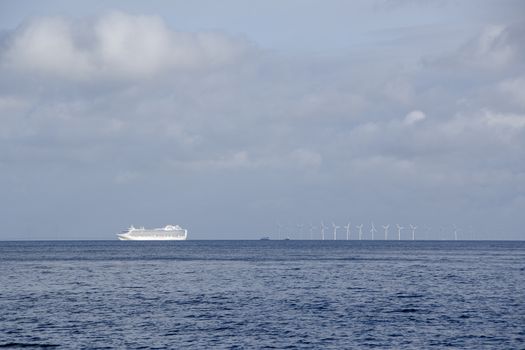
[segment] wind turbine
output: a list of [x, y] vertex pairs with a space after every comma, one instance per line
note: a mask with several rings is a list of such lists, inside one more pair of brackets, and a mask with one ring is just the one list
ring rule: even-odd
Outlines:
[[454, 235], [454, 240], [456, 240], [457, 242], [458, 238], [458, 229], [456, 225], [454, 224], [453, 223]]
[[388, 238], [388, 233], [389, 227], [390, 225], [388, 224], [386, 225], [382, 225], [382, 226], [384, 230], [385, 236], [385, 240], [389, 239]]
[[359, 231], [359, 240], [362, 240], [362, 232], [363, 224], [359, 224], [361, 225], [356, 225], [356, 227]]
[[410, 223], [410, 227], [412, 231], [412, 240], [415, 240], [415, 231], [417, 228], [418, 227], [413, 225], [411, 224]]
[[372, 238], [373, 241], [374, 239], [374, 233], [377, 232], [377, 229], [376, 229], [374, 224], [372, 220], [371, 225], [370, 231]]
[[440, 226], [439, 229], [439, 239], [441, 240], [445, 240], [444, 235], [445, 237], [445, 233], [447, 230], [445, 226]]
[[296, 225], [298, 228], [299, 239], [302, 239], [303, 237], [303, 230], [304, 224], [300, 223], [302, 224], [298, 224]]
[[313, 224], [310, 224], [310, 240], [314, 239], [313, 238], [313, 231], [315, 227]]
[[325, 236], [325, 227], [324, 222], [321, 222], [321, 239], [324, 240]]
[[334, 222], [332, 224], [334, 229], [333, 234], [333, 235], [334, 238], [332, 239], [336, 240], [337, 238], [337, 229], [341, 226], [337, 226]]
[[396, 224], [396, 225], [398, 232], [398, 240], [401, 240], [401, 230], [405, 228], [403, 227], [398, 224]]
[[346, 232], [347, 240], [351, 239], [350, 238], [350, 232], [351, 224], [349, 221], [348, 224], [343, 227], [346, 229]]
[[425, 226], [424, 231], [425, 229], [425, 235], [426, 239], [429, 239], [431, 236], [430, 231], [431, 233], [432, 227], [428, 226]]
[[468, 239], [472, 240], [474, 239], [474, 235], [473, 226], [471, 225], [469, 225], [468, 232]]
[[282, 227], [283, 227], [281, 223], [280, 225], [279, 221], [277, 224], [278, 228], [278, 237], [279, 241], [281, 239], [281, 235]]

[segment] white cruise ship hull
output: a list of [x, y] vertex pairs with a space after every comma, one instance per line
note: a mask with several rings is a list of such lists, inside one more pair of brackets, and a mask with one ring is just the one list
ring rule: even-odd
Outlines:
[[133, 237], [124, 235], [118, 235], [118, 239], [121, 240], [126, 240], [147, 241], [160, 241], [173, 240], [178, 241], [185, 240], [188, 238], [186, 237], [158, 237], [136, 236]]
[[187, 230], [183, 229], [177, 225], [168, 225], [163, 228], [152, 229], [138, 228], [133, 227], [133, 226], [117, 235], [118, 239], [126, 241], [130, 240], [137, 241], [181, 241], [187, 239]]

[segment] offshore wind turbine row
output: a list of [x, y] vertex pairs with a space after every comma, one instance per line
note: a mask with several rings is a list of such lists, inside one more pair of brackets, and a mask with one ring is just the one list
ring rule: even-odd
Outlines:
[[[365, 239], [363, 231], [364, 224], [362, 223], [353, 225], [350, 221], [346, 225], [342, 226], [345, 230], [346, 234], [346, 240], [376, 240], [376, 234], [378, 231], [373, 221], [371, 221], [368, 231], [370, 235]], [[277, 225], [277, 239], [288, 239], [296, 233], [297, 233], [299, 239], [308, 239], [305, 230], [302, 229], [308, 226], [302, 223], [289, 225], [290, 229], [286, 231], [286, 226], [278, 222]], [[318, 227], [312, 223], [309, 224], [309, 238], [311, 240], [319, 239], [322, 240], [327, 240], [326, 231], [327, 227], [323, 221], [321, 221]], [[408, 239], [417, 240], [416, 232], [419, 227], [413, 224], [409, 224], [410, 232], [411, 233]], [[402, 231], [407, 228], [396, 222], [395, 227], [397, 230], [397, 240], [407, 239], [402, 237]], [[381, 225], [384, 233], [383, 240], [389, 240], [389, 232], [391, 225], [389, 224]], [[453, 223], [450, 239], [458, 240], [458, 227]], [[333, 235], [332, 240], [338, 240], [337, 231], [341, 227], [334, 222], [332, 222]], [[438, 239], [446, 239], [445, 234], [445, 227], [441, 226]], [[426, 226], [427, 237], [424, 239], [429, 239], [428, 234], [430, 231], [431, 227]], [[297, 227], [297, 232], [292, 228]]]

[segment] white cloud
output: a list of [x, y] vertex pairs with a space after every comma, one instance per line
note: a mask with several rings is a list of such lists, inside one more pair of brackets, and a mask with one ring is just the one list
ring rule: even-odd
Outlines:
[[178, 171], [184, 169], [184, 170], [199, 171], [236, 170], [252, 167], [255, 167], [259, 165], [255, 160], [251, 158], [247, 151], [244, 150], [231, 151], [218, 153], [219, 154], [209, 155], [209, 154], [204, 157], [184, 160], [172, 159], [167, 161], [168, 166], [172, 167]]
[[476, 112], [467, 114], [463, 113], [459, 113], [453, 118], [445, 122], [439, 124], [437, 130], [433, 130], [438, 134], [442, 132], [442, 136], [446, 136], [456, 138], [466, 138], [471, 142], [480, 145], [484, 143], [491, 144], [499, 141], [501, 146], [507, 144], [512, 141], [517, 134], [513, 132], [518, 132], [525, 127], [525, 115], [509, 113], [500, 113], [487, 109], [483, 109]]
[[408, 125], [412, 125], [422, 121], [426, 118], [426, 114], [419, 110], [413, 110], [405, 116], [404, 121], [405, 124]]
[[117, 174], [114, 178], [114, 181], [116, 184], [123, 185], [132, 183], [136, 181], [141, 177], [140, 173], [133, 171], [124, 171], [126, 172], [121, 172]]
[[506, 27], [503, 25], [492, 25], [485, 28], [478, 38], [474, 53], [480, 58], [486, 61], [487, 64], [503, 65], [509, 62], [513, 57], [513, 47], [507, 42], [506, 31]]
[[520, 48], [521, 43], [514, 41], [512, 35], [521, 29], [512, 28], [507, 25], [490, 25], [485, 27], [483, 31], [473, 40], [463, 47], [459, 56], [465, 65], [472, 65], [486, 69], [499, 69], [505, 67], [519, 59], [521, 49]]
[[0, 117], [1, 117], [13, 112], [26, 109], [30, 104], [30, 102], [22, 97], [10, 95], [6, 95], [2, 96], [0, 94]]
[[499, 89], [505, 96], [509, 96], [514, 102], [520, 106], [525, 107], [525, 76], [520, 76], [520, 77], [508, 79], [505, 80], [498, 85]]
[[353, 119], [366, 107], [367, 103], [363, 97], [355, 93], [349, 92], [330, 90], [324, 90], [307, 93], [293, 100], [294, 105], [291, 111], [291, 115], [301, 118], [330, 118], [335, 116]]
[[42, 18], [29, 23], [17, 31], [8, 50], [4, 55], [3, 59], [4, 63], [22, 70], [37, 71], [60, 75], [64, 77], [71, 76], [75, 78], [85, 78], [91, 73], [91, 69], [88, 56], [79, 50], [75, 45], [69, 22], [61, 18]]
[[177, 55], [177, 50], [184, 51], [183, 47], [175, 44], [170, 31], [159, 17], [143, 16], [131, 16], [121, 13], [112, 13], [103, 17], [96, 22], [93, 29], [96, 43], [92, 49], [94, 59], [92, 63], [109, 72], [116, 70], [124, 73], [133, 73], [139, 75], [147, 75], [158, 72], [171, 63], [174, 64], [187, 63]]
[[188, 33], [171, 30], [159, 16], [131, 15], [114, 11], [80, 27], [70, 21], [60, 18], [42, 18], [28, 22], [14, 33], [10, 45], [2, 58], [3, 63], [9, 67], [13, 67], [21, 71], [26, 70], [54, 75], [64, 78], [81, 80], [113, 77], [138, 78], [149, 77], [170, 69], [199, 69], [230, 64], [234, 62], [250, 48], [246, 41], [233, 39], [218, 33]]
[[318, 168], [322, 163], [322, 157], [319, 153], [305, 149], [299, 148], [301, 149], [296, 149], [291, 152], [291, 156], [292, 160], [302, 167], [311, 168]]
[[489, 127], [499, 127], [511, 130], [515, 130], [517, 131], [525, 128], [525, 115], [510, 114], [502, 113], [496, 113], [486, 110], [484, 113], [484, 120]]
[[385, 89], [385, 95], [390, 98], [394, 101], [404, 104], [409, 104], [414, 101], [415, 92], [413, 87], [407, 79], [398, 78], [394, 80], [387, 82]]

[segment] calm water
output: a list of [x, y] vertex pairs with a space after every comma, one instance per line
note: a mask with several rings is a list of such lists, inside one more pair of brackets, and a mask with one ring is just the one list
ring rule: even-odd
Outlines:
[[525, 242], [495, 242], [263, 241], [197, 241], [175, 242], [52, 241], [48, 242], [0, 242], [0, 347], [119, 348], [360, 348], [383, 348], [422, 349], [436, 348], [497, 349], [525, 349]]

